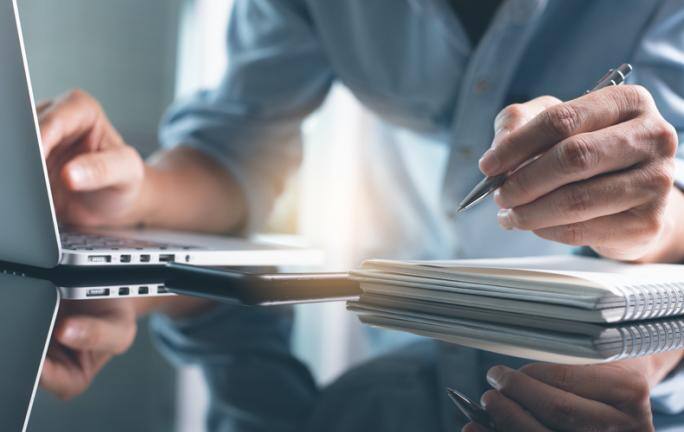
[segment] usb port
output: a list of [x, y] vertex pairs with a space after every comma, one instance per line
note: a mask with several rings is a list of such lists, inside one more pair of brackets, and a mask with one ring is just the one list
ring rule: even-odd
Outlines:
[[125, 254], [120, 256], [120, 262], [123, 263], [130, 263], [131, 261], [131, 255]]
[[159, 256], [159, 262], [172, 262], [175, 260], [175, 256], [172, 254], [163, 254]]
[[111, 256], [109, 255], [89, 255], [87, 260], [91, 263], [103, 264], [112, 262], [111, 261]]
[[88, 297], [105, 297], [109, 296], [110, 292], [110, 288], [94, 288], [92, 289], [88, 289], [86, 293], [87, 298]]
[[150, 262], [151, 256], [147, 254], [142, 254], [144, 255], [140, 255], [140, 262], [145, 263]]
[[149, 292], [149, 288], [146, 286], [140, 286], [138, 290], [138, 295], [147, 295]]
[[169, 292], [167, 288], [163, 285], [158, 285], [157, 288], [157, 293], [160, 294], [164, 294]]
[[120, 287], [118, 291], [119, 296], [128, 296], [130, 293], [130, 289], [127, 287]]

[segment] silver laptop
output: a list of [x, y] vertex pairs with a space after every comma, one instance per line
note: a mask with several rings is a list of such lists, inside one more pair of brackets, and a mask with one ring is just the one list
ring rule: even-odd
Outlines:
[[158, 265], [170, 262], [179, 262], [198, 265], [256, 266], [267, 265], [307, 265], [320, 263], [321, 255], [316, 251], [229, 238], [163, 231], [127, 230], [60, 232], [56, 219], [41, 143], [16, 0], [0, 0], [0, 130], [2, 134], [0, 141], [0, 260], [47, 268], [61, 264], [81, 266], [140, 265]]
[[59, 304], [59, 297], [54, 285], [49, 281], [0, 274], [0, 346], [6, 347], [0, 357], [0, 368], [3, 372], [0, 381], [0, 430], [4, 432], [17, 432], [26, 430], [31, 409], [40, 377], [43, 361], [46, 355]]

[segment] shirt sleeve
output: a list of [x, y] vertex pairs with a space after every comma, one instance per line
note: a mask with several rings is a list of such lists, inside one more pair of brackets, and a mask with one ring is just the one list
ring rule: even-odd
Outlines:
[[207, 419], [207, 431], [292, 432], [300, 430], [303, 422], [313, 409], [319, 390], [307, 367], [290, 353], [290, 337], [293, 321], [293, 310], [289, 307], [252, 307], [229, 305], [219, 305], [214, 309], [195, 318], [184, 320], [174, 320], [162, 315], [154, 315], [150, 322], [153, 339], [160, 351], [176, 365], [195, 365], [200, 367], [208, 385], [210, 394], [210, 404]]
[[190, 146], [203, 152], [221, 163], [237, 181], [247, 202], [247, 216], [245, 231], [250, 232], [260, 228], [269, 215], [273, 202], [283, 188], [288, 176], [298, 167], [302, 157], [300, 125], [304, 118], [321, 105], [333, 81], [333, 75], [323, 52], [312, 21], [302, 0], [236, 0], [231, 13], [227, 37], [228, 64], [219, 88], [209, 91], [203, 91], [188, 100], [181, 101], [172, 106], [163, 120], [160, 132], [161, 143], [166, 149], [178, 146]]
[[[635, 69], [629, 81], [640, 84], [647, 88], [653, 96], [659, 109], [665, 119], [675, 127], [681, 143], [684, 133], [684, 10], [680, 0], [665, 0], [653, 16], [644, 32], [644, 36], [635, 50], [632, 62]], [[675, 181], [679, 188], [684, 190], [684, 149], [680, 146], [676, 163]]]

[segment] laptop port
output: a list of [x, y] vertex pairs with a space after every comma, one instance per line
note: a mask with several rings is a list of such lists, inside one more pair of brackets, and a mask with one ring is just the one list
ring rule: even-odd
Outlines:
[[169, 293], [168, 289], [163, 285], [158, 285], [157, 288], [157, 293], [160, 294], [164, 294]]
[[145, 295], [149, 294], [149, 288], [146, 286], [140, 286], [138, 290], [138, 295]]
[[93, 263], [99, 264], [103, 264], [110, 263], [111, 261], [111, 256], [109, 255], [89, 255], [88, 258], [88, 262]]
[[163, 254], [159, 256], [159, 262], [171, 262], [175, 261], [175, 256], [172, 254]]
[[119, 296], [128, 296], [130, 293], [130, 289], [127, 287], [120, 287], [118, 291]]
[[120, 256], [120, 262], [123, 263], [130, 263], [132, 258], [131, 255], [125, 254]]
[[86, 293], [87, 298], [88, 297], [105, 297], [109, 296], [110, 292], [110, 288], [94, 288], [92, 289], [88, 289]]
[[150, 262], [151, 258], [150, 255], [146, 254], [142, 254], [144, 255], [140, 255], [140, 262], [145, 263]]

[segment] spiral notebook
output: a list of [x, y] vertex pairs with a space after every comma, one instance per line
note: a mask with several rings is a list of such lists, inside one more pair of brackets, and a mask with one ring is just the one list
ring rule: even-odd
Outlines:
[[472, 308], [462, 306], [438, 304], [424, 301], [365, 294], [358, 301], [348, 302], [348, 308], [358, 314], [362, 322], [370, 325], [418, 334], [456, 344], [512, 356], [541, 361], [570, 364], [587, 364], [619, 360], [684, 348], [684, 318], [670, 318], [608, 325], [565, 320]]
[[616, 323], [676, 316], [684, 313], [684, 266], [663, 264], [629, 264], [602, 259], [568, 255], [560, 256], [473, 260], [433, 261], [405, 261], [371, 260], [365, 262], [361, 269], [352, 273], [364, 293], [403, 299], [420, 300], [445, 305], [450, 305], [583, 322]]

